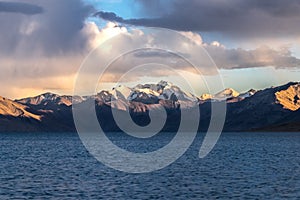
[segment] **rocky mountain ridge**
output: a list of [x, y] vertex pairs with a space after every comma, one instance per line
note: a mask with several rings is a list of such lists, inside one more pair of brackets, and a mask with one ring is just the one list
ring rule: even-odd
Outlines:
[[281, 131], [286, 127], [293, 127], [293, 131], [300, 131], [300, 115], [300, 83], [292, 82], [282, 86], [269, 88], [259, 91], [251, 90], [241, 94], [229, 88], [214, 95], [204, 95], [197, 97], [168, 82], [162, 81], [157, 84], [150, 84], [138, 85], [133, 88], [122, 86], [114, 88], [110, 91], [102, 91], [95, 95], [82, 97], [78, 96], [73, 97], [65, 95], [61, 96], [56, 94], [48, 93], [42, 94], [35, 97], [24, 98], [15, 101], [0, 97], [0, 132], [55, 131], [76, 131], [74, 125], [72, 113], [72, 103], [80, 104], [86, 101], [94, 101], [99, 121], [103, 121], [106, 131], [119, 131], [111, 113], [112, 109], [123, 111], [129, 110], [133, 120], [142, 124], [147, 124], [149, 120], [148, 112], [161, 106], [167, 110], [169, 119], [163, 131], [174, 131], [180, 122], [180, 109], [188, 109], [199, 105], [201, 116], [199, 123], [199, 131], [205, 131], [210, 120], [211, 104], [218, 101], [227, 101], [227, 115], [224, 128], [224, 131], [240, 131], [263, 130], [276, 130], [276, 127], [280, 127]]

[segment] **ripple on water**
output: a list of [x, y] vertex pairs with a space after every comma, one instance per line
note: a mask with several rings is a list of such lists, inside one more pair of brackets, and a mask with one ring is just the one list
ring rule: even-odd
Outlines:
[[[0, 134], [0, 141], [1, 148], [0, 153], [1, 160], [0, 165], [0, 199], [15, 198], [33, 198], [40, 199], [44, 198], [71, 199], [77, 198], [106, 199], [199, 199], [216, 198], [229, 199], [233, 197], [238, 198], [260, 198], [296, 199], [300, 197], [300, 174], [299, 170], [300, 160], [300, 133], [229, 133], [223, 134], [213, 151], [203, 159], [198, 159], [198, 153], [202, 137], [198, 137], [186, 153], [174, 163], [164, 169], [146, 174], [128, 174], [108, 168], [89, 155], [76, 134], [64, 134], [51, 133], [47, 134]], [[146, 150], [154, 150], [168, 143], [173, 138], [166, 134], [144, 142], [117, 134], [108, 136], [117, 144], [124, 147], [131, 151], [142, 152]]]

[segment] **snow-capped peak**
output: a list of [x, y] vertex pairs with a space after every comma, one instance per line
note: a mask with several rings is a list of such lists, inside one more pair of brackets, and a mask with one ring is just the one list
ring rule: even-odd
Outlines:
[[123, 85], [119, 85], [118, 87], [113, 88], [110, 92], [112, 95], [112, 99], [123, 99], [127, 100], [132, 92], [132, 89]]
[[46, 93], [33, 97], [23, 98], [25, 99], [16, 100], [17, 102], [25, 104], [33, 104], [35, 105], [43, 103], [47, 101], [53, 101], [57, 100], [60, 96], [56, 94], [52, 93], [48, 93], [50, 92]]
[[214, 95], [215, 98], [220, 99], [226, 99], [234, 97], [238, 97], [240, 95], [239, 92], [238, 92], [231, 88], [227, 88], [222, 91]]
[[157, 102], [161, 99], [166, 100], [171, 100], [175, 101], [179, 100], [186, 101], [197, 101], [197, 98], [193, 95], [189, 93], [185, 92], [175, 85], [170, 82], [164, 81], [160, 81], [159, 83], [155, 84], [139, 84], [133, 88], [127, 87], [123, 85], [119, 85], [119, 86], [114, 88], [110, 91], [109, 92], [112, 96], [112, 100], [116, 100], [120, 99], [132, 101], [140, 101], [146, 103], [150, 103]]
[[48, 92], [34, 97], [30, 97], [22, 99], [17, 100], [15, 101], [24, 104], [39, 105], [43, 104], [45, 105], [49, 103], [55, 103], [59, 105], [64, 104], [68, 106], [72, 105], [72, 103], [80, 103], [85, 100], [83, 99], [85, 98], [78, 96], [70, 96], [66, 95], [60, 96], [60, 95]]
[[155, 84], [146, 84], [142, 85], [140, 84], [138, 85], [133, 89], [137, 92], [141, 92], [146, 94], [150, 97], [156, 96], [158, 99], [171, 100], [178, 101], [176, 100], [191, 101], [197, 101], [197, 98], [193, 95], [182, 90], [177, 86], [170, 82], [164, 81], [160, 81], [159, 83]]
[[209, 100], [213, 100], [220, 101], [235, 97], [238, 97], [240, 94], [238, 92], [231, 88], [227, 88], [221, 91], [216, 94], [212, 95], [213, 94], [202, 94], [200, 98], [200, 99], [204, 101]]
[[256, 92], [256, 90], [252, 89], [247, 92], [241, 94], [235, 90], [231, 88], [227, 88], [214, 95], [210, 94], [202, 94], [200, 98], [200, 100], [207, 101], [205, 100], [221, 101], [233, 98], [238, 98], [242, 99], [253, 96]]
[[202, 94], [200, 97], [200, 99], [204, 101], [207, 100], [213, 99], [213, 95], [209, 94]]

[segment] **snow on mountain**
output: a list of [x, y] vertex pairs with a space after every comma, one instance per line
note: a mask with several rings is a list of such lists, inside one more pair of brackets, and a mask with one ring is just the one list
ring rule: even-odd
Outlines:
[[173, 99], [172, 99], [172, 95], [176, 95], [174, 96], [178, 99], [176, 100], [189, 101], [196, 101], [198, 100], [195, 96], [190, 93], [187, 93], [182, 90], [177, 86], [170, 84], [169, 84], [165, 86], [163, 90], [163, 96], [164, 96], [169, 100], [175, 100]]
[[[141, 102], [147, 104], [153, 104], [158, 103], [159, 100], [169, 100], [183, 103], [185, 101], [198, 102], [198, 98], [194, 95], [190, 93], [184, 91], [179, 87], [169, 82], [165, 81], [161, 81], [156, 84], [139, 84], [132, 88], [121, 85], [117, 87], [110, 91], [106, 91], [106, 97], [101, 97], [102, 101], [106, 102], [112, 100], [116, 100], [121, 99], [131, 101]], [[256, 91], [252, 89], [245, 93], [241, 94], [235, 90], [231, 88], [227, 88], [214, 95], [210, 94], [202, 94], [199, 99], [203, 101], [211, 100], [214, 101], [221, 101], [233, 98], [237, 98], [242, 99], [252, 96]]]
[[[78, 96], [62, 96], [63, 98], [68, 99], [68, 100], [71, 104], [74, 103], [76, 104], [81, 103], [86, 100], [86, 97]], [[64, 103], [67, 105], [69, 104]]]
[[197, 101], [197, 98], [193, 95], [189, 93], [184, 91], [179, 87], [169, 82], [165, 81], [161, 81], [157, 84], [151, 84], [139, 85], [135, 87], [135, 91], [136, 90], [140, 92], [143, 92], [149, 95], [158, 97], [158, 99], [173, 100], [178, 101], [176, 100], [191, 101]]
[[48, 102], [52, 102], [57, 104], [59, 105], [64, 104], [68, 106], [72, 105], [72, 100], [73, 98], [75, 103], [80, 103], [85, 100], [83, 99], [85, 98], [78, 96], [69, 96], [65, 95], [61, 96], [57, 94], [50, 93], [48, 92], [34, 97], [30, 97], [17, 100], [16, 101], [16, 102], [28, 105], [30, 104], [33, 105], [47, 104]]
[[114, 96], [108, 91], [104, 90], [100, 92], [96, 95], [90, 98], [93, 98], [95, 100], [105, 102], [110, 102], [112, 100], [112, 96]]
[[[96, 106], [99, 122], [104, 122], [106, 131], [110, 132], [119, 130], [111, 113], [111, 108], [121, 110], [120, 114], [125, 111], [129, 111], [133, 120], [139, 122], [147, 122], [149, 111], [165, 109], [171, 120], [167, 120], [165, 132], [177, 130], [177, 125], [180, 125], [180, 119], [181, 113], [177, 112], [178, 108], [184, 108], [188, 109], [198, 105], [201, 111], [203, 126], [199, 126], [199, 131], [207, 130], [205, 124], [209, 124], [211, 117], [211, 106], [208, 104], [202, 104], [198, 102], [186, 101], [174, 101], [167, 99], [159, 99], [157, 104], [146, 104], [142, 102], [133, 101], [129, 101], [125, 99], [109, 100], [112, 96], [111, 91], [102, 91], [96, 95], [81, 97], [61, 96], [49, 93], [43, 94], [36, 97], [21, 99], [21, 103], [0, 97], [0, 132], [29, 132], [36, 131], [40, 132], [47, 131], [60, 131], [67, 132], [76, 130], [74, 126], [72, 115], [72, 108], [69, 106], [58, 106], [57, 102], [61, 103], [78, 97], [75, 101], [101, 99]], [[300, 131], [300, 83], [292, 82], [281, 86], [264, 89], [260, 91], [250, 90], [235, 97], [226, 99], [226, 103], [231, 102], [227, 107], [226, 120], [224, 127], [224, 131], [274, 130], [285, 131]], [[153, 84], [140, 85], [129, 89], [131, 94], [135, 93], [145, 98], [149, 95], [154, 96], [169, 95], [168, 91], [173, 91], [171, 98], [182, 92], [169, 83]], [[127, 96], [130, 93], [121, 87], [116, 88], [116, 96]], [[226, 90], [223, 95], [227, 97], [236, 96], [236, 92]], [[203, 98], [207, 98], [214, 97], [214, 95], [208, 96], [202, 95]], [[42, 103], [40, 107], [32, 104]], [[106, 99], [107, 102], [101, 101]]]
[[59, 95], [51, 93], [45, 93], [34, 97], [30, 97], [17, 100], [16, 101], [23, 104], [28, 104], [37, 105], [42, 103], [46, 101], [55, 101], [58, 97], [59, 99]]
[[217, 99], [221, 100], [225, 100], [229, 98], [238, 97], [240, 94], [238, 92], [231, 88], [227, 88], [222, 91], [214, 95], [214, 98]]
[[252, 96], [256, 91], [252, 89], [247, 92], [240, 94], [232, 88], [228, 88], [214, 95], [209, 94], [205, 94], [201, 95], [199, 99], [195, 95], [184, 91], [179, 87], [175, 85], [170, 82], [165, 81], [161, 81], [156, 84], [139, 84], [134, 87], [129, 87], [122, 85], [116, 87], [109, 91], [105, 90], [100, 91], [98, 94], [90, 96], [66, 96], [68, 95], [61, 96], [57, 94], [49, 93], [45, 93], [34, 97], [30, 97], [22, 99], [16, 100], [16, 102], [27, 105], [46, 105], [49, 103], [54, 103], [58, 105], [63, 104], [69, 106], [73, 103], [77, 104], [87, 100], [92, 99], [101, 102], [108, 103], [112, 101], [123, 100], [115, 103], [117, 104], [112, 107], [118, 107], [123, 110], [125, 109], [124, 102], [131, 101], [136, 102], [140, 102], [148, 105], [153, 104], [158, 104], [160, 100], [164, 100], [176, 102], [182, 106], [180, 107], [191, 107], [195, 104], [191, 103], [194, 102], [199, 103], [199, 100], [205, 101], [209, 100], [214, 101], [221, 101], [226, 100], [239, 101], [248, 97]]
[[162, 92], [164, 86], [159, 83], [157, 84], [143, 84], [145, 85], [140, 84], [136, 86], [131, 90], [133, 90], [128, 100], [144, 102], [150, 102], [148, 103], [157, 102], [160, 98], [161, 100], [160, 96]]
[[220, 101], [227, 100], [227, 99], [239, 97], [240, 94], [238, 92], [231, 88], [227, 88], [221, 91], [216, 94], [212, 95], [213, 94], [203, 94], [200, 96], [200, 100], [207, 101], [205, 100]]
[[137, 102], [141, 102], [147, 104], [154, 104], [158, 103], [159, 99], [158, 97], [148, 93], [138, 91], [134, 91], [130, 94], [132, 95], [128, 98], [128, 100]]
[[189, 101], [196, 102], [198, 101], [197, 97], [180, 89], [179, 87], [169, 82], [165, 81], [161, 81], [156, 84], [140, 84], [136, 86], [131, 88], [123, 85], [118, 86], [109, 91], [105, 90], [100, 91], [98, 94], [89, 96], [69, 96], [65, 95], [61, 96], [57, 94], [51, 93], [45, 93], [37, 96], [31, 97], [15, 100], [15, 101], [24, 105], [47, 105], [50, 103], [54, 103], [58, 105], [63, 104], [69, 106], [73, 103], [77, 104], [90, 99], [107, 103], [113, 101], [122, 100], [121, 102], [117, 102], [115, 106], [124, 109], [124, 102], [129, 101], [140, 102], [146, 104], [158, 104], [159, 100], [184, 101]]
[[117, 87], [112, 89], [110, 92], [112, 95], [112, 100], [123, 99], [127, 100], [132, 92], [132, 89], [128, 87], [121, 85], [120, 85]]
[[246, 98], [253, 96], [257, 91], [253, 89], [251, 89], [248, 91], [244, 93], [240, 93], [231, 88], [227, 88], [214, 95], [210, 94], [203, 94], [200, 96], [200, 100], [205, 101], [209, 100], [214, 101], [220, 101], [227, 100], [227, 102], [233, 102], [240, 101]]
[[158, 91], [150, 89], [151, 88], [143, 88], [137, 89], [139, 88], [134, 88], [135, 91], [142, 93], [144, 93], [150, 96], [154, 96], [158, 97], [160, 94]]
[[209, 94], [203, 94], [200, 96], [200, 100], [206, 101], [207, 100], [213, 99], [213, 95]]
[[112, 100], [124, 99], [125, 100], [141, 102], [148, 104], [157, 103], [159, 99], [167, 100], [171, 100], [176, 101], [180, 100], [185, 101], [197, 101], [197, 97], [189, 93], [185, 92], [178, 87], [169, 82], [163, 81], [158, 82], [160, 83], [154, 84], [140, 84], [132, 88], [127, 87], [122, 85], [120, 85], [109, 92], [112, 96]]

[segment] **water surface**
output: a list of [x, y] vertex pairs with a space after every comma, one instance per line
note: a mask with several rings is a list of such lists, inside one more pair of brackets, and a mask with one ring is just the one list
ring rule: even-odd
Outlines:
[[[100, 163], [87, 152], [76, 134], [67, 133], [23, 134], [6, 134], [0, 134], [0, 143], [1, 147], [0, 154], [1, 159], [0, 166], [0, 199], [15, 198], [30, 198], [39, 199], [43, 198], [72, 199], [84, 198], [95, 199], [214, 199], [246, 198], [253, 199], [300, 199], [300, 133], [224, 133], [211, 153], [203, 159], [197, 158], [202, 139], [200, 134], [186, 153], [174, 163], [164, 169], [146, 174], [130, 174], [113, 170]], [[135, 139], [119, 134], [109, 134], [110, 139], [116, 144], [131, 151], [140, 152], [152, 151], [168, 143], [173, 137], [169, 134], [162, 134], [144, 142], [139, 139]]]

